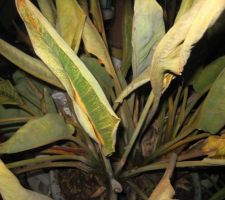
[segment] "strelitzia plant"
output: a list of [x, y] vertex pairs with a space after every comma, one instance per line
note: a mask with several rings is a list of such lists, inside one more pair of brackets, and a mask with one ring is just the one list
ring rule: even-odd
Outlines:
[[[166, 32], [162, 6], [155, 0], [135, 0], [134, 9], [131, 1], [125, 0], [123, 31], [123, 46], [122, 64], [120, 69], [115, 69], [111, 60], [100, 7], [99, 0], [78, 2], [73, 0], [55, 0], [37, 1], [40, 10], [28, 0], [16, 0], [16, 6], [19, 14], [25, 25], [34, 51], [38, 58], [33, 57], [16, 48], [0, 38], [0, 53], [25, 72], [53, 86], [42, 86], [41, 93], [29, 79], [28, 83], [30, 88], [35, 91], [36, 98], [28, 97], [19, 89], [18, 83], [13, 85], [7, 80], [0, 80], [0, 91], [1, 103], [16, 106], [23, 111], [22, 117], [3, 119], [0, 123], [25, 122], [7, 141], [0, 144], [0, 154], [8, 154], [26, 151], [39, 147], [43, 147], [48, 156], [23, 160], [7, 164], [8, 168], [17, 168], [16, 172], [20, 173], [42, 168], [65, 167], [74, 167], [103, 177], [105, 173], [110, 186], [105, 186], [108, 192], [107, 199], [113, 200], [121, 198], [119, 194], [125, 189], [126, 199], [136, 199], [137, 195], [144, 199], [172, 199], [175, 192], [169, 180], [175, 167], [223, 165], [223, 160], [218, 161], [208, 158], [197, 161], [184, 161], [201, 156], [213, 156], [224, 155], [223, 148], [213, 144], [223, 144], [223, 138], [209, 135], [222, 133], [225, 124], [224, 85], [225, 78], [224, 73], [224, 56], [218, 58], [195, 73], [195, 76], [187, 78], [184, 73], [184, 83], [177, 82], [178, 87], [171, 87], [171, 92], [167, 92], [172, 80], [181, 75], [186, 67], [191, 66], [199, 58], [192, 58], [191, 53], [193, 48], [208, 30], [215, 24], [225, 7], [225, 0], [183, 0], [173, 26]], [[152, 188], [146, 193], [136, 185], [134, 176], [154, 170], [166, 168], [167, 170], [154, 192]], [[66, 151], [61, 155], [50, 155], [51, 146], [44, 146], [58, 141], [71, 141], [80, 147], [85, 153], [81, 155], [67, 155]], [[51, 98], [52, 87], [67, 94], [70, 109], [74, 114], [69, 117], [56, 109]], [[13, 199], [8, 195], [14, 184], [20, 191], [17, 180], [13, 179], [11, 186], [0, 184], [0, 191], [4, 199], [9, 200]], [[149, 95], [134, 93], [137, 88], [150, 82]], [[197, 150], [190, 145], [194, 142], [205, 138], [205, 141], [198, 146]], [[25, 199], [24, 195], [30, 195], [24, 191], [19, 199]], [[211, 121], [208, 116], [215, 118], [216, 122]], [[37, 106], [32, 108], [30, 101]], [[6, 169], [2, 163], [2, 170]], [[5, 172], [0, 174], [4, 178]], [[23, 75], [23, 81], [27, 77]], [[103, 172], [99, 173], [102, 168]]]

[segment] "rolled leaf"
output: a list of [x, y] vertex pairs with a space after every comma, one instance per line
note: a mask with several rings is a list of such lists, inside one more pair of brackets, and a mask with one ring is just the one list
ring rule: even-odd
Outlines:
[[60, 80], [66, 89], [73, 102], [75, 112], [79, 121], [87, 133], [97, 142], [103, 146], [104, 150], [107, 155], [114, 151], [116, 131], [120, 120], [116, 115], [109, 104], [106, 97], [103, 92], [97, 81], [78, 57], [74, 53], [64, 41], [51, 26], [48, 22], [29, 0], [17, 0], [16, 2], [17, 8], [21, 17], [25, 23], [35, 51], [37, 54], [46, 64]]
[[74, 132], [74, 130], [73, 126], [65, 123], [63, 117], [58, 114], [47, 114], [43, 117], [42, 117], [35, 119], [30, 120], [23, 126], [12, 136], [5, 142], [0, 144], [0, 153], [3, 154], [16, 153], [46, 145], [60, 140], [64, 140], [69, 138]]
[[134, 7], [133, 27], [132, 34], [132, 44], [133, 48], [132, 61], [133, 76], [136, 77], [142, 72], [150, 65], [154, 49], [165, 33], [165, 29], [163, 17], [163, 11], [160, 5], [154, 0], [136, 0]]
[[11, 62], [17, 66], [21, 69], [34, 76], [39, 79], [43, 80], [44, 81], [60, 88], [63, 88], [62, 84], [60, 83], [58, 79], [48, 68], [44, 63], [37, 59], [25, 53], [18, 49], [1, 39], [0, 40], [0, 54], [1, 54], [5, 57]]
[[14, 87], [13, 86], [10, 82], [11, 81], [5, 80], [0, 80], [0, 104], [8, 104], [19, 105], [23, 104], [23, 102], [21, 98]]
[[92, 14], [92, 18], [93, 22], [95, 25], [97, 29], [101, 35], [104, 41], [106, 46], [107, 46], [107, 41], [105, 32], [104, 23], [101, 11], [100, 3], [99, 0], [94, 0], [90, 1], [90, 13]]
[[56, 11], [53, 0], [37, 0], [39, 6], [42, 13], [51, 24], [54, 28], [56, 24]]
[[225, 69], [224, 69], [213, 84], [203, 104], [199, 115], [197, 121], [197, 128], [214, 134], [221, 130], [225, 125], [225, 74]]
[[63, 0], [65, 1], [60, 0], [56, 0], [57, 12], [57, 29], [60, 34], [70, 47], [75, 50], [75, 53], [77, 53], [79, 49], [82, 34], [85, 21], [86, 17], [86, 15], [82, 9], [80, 7], [76, 0]]
[[199, 75], [196, 77], [195, 77], [192, 83], [193, 87], [194, 87], [195, 91], [200, 92], [201, 92], [211, 85], [216, 79], [221, 72], [225, 67], [225, 56], [223, 56], [218, 58], [211, 63], [207, 65], [204, 69], [201, 69], [201, 72], [197, 74]]
[[2, 161], [1, 159], [0, 162], [0, 193], [3, 199], [4, 200], [17, 200], [15, 199], [22, 200], [52, 200], [52, 199], [48, 197], [38, 193], [34, 192], [30, 190], [25, 189], [20, 183], [17, 178], [5, 165]]
[[166, 34], [162, 39], [158, 45], [154, 53], [151, 66], [152, 64], [150, 75], [151, 82], [154, 94], [159, 99], [161, 95], [169, 85], [172, 79], [174, 79], [176, 75], [181, 75], [184, 67], [190, 55], [193, 45], [197, 43], [201, 38], [208, 28], [212, 26], [225, 8], [225, 0], [218, 0], [214, 1], [210, 0], [199, 0], [191, 9], [182, 16]]
[[133, 8], [132, 1], [128, 0], [125, 0], [124, 10], [122, 25], [122, 31], [123, 45], [122, 60], [121, 71], [125, 78], [126, 76], [126, 75], [128, 71], [131, 66], [132, 58], [132, 28], [133, 12]]

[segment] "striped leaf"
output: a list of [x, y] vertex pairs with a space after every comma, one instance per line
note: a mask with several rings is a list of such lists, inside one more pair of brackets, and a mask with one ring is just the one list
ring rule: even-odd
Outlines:
[[115, 141], [115, 134], [120, 120], [113, 111], [107, 100], [107, 99], [98, 83], [91, 73], [88, 70], [81, 60], [75, 55], [73, 51], [59, 35], [49, 23], [29, 0], [16, 0], [16, 4], [18, 11], [26, 26], [35, 51], [36, 53], [45, 63], [58, 78], [62, 83], [66, 89], [71, 99], [72, 99], [75, 112], [79, 121], [87, 133], [97, 142], [102, 146], [106, 155], [110, 154], [114, 151]]

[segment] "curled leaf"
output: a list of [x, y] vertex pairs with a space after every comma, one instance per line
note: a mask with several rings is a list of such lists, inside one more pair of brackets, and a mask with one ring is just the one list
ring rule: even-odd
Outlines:
[[74, 133], [74, 128], [70, 125], [65, 123], [63, 117], [57, 114], [48, 114], [43, 117], [37, 118], [38, 119], [33, 119], [29, 121], [23, 126], [12, 136], [5, 142], [0, 144], [0, 152], [1, 154], [5, 153], [9, 154], [10, 153], [15, 153], [35, 148], [55, 142], [60, 140], [67, 139]]
[[19, 182], [15, 175], [8, 169], [2, 161], [1, 159], [0, 162], [0, 193], [2, 196], [3, 200], [17, 200], [15, 199], [22, 200], [52, 200], [52, 199], [48, 197], [38, 193], [34, 192], [30, 190], [25, 189]]
[[151, 65], [151, 69], [150, 76], [153, 92], [158, 99], [161, 95], [169, 85], [171, 81], [175, 78], [175, 75], [181, 75], [184, 67], [190, 55], [193, 45], [197, 43], [201, 38], [208, 28], [212, 26], [225, 8], [225, 0], [218, 0], [214, 1], [210, 0], [199, 0], [191, 9], [182, 16], [166, 34], [159, 43], [154, 53]]

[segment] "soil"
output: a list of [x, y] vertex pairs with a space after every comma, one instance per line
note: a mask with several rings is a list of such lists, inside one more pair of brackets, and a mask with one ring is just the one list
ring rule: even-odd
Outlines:
[[89, 199], [96, 200], [100, 198], [94, 198], [90, 197], [102, 186], [103, 186], [103, 183], [96, 175], [92, 174], [84, 173], [86, 172], [76, 169], [66, 169], [64, 170], [60, 170], [58, 174], [58, 178], [60, 187], [63, 194], [66, 200], [91, 200]]

